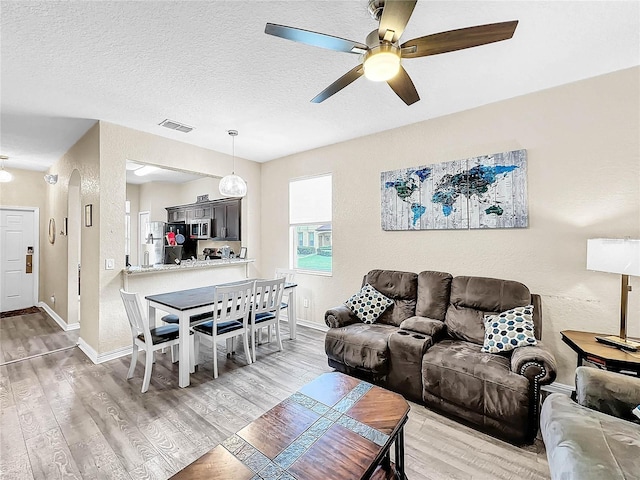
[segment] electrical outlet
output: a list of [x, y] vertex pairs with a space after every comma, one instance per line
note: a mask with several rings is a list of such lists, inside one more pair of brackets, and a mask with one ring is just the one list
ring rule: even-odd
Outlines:
[[303, 307], [305, 308], [309, 308], [309, 300], [308, 298], [304, 298], [303, 301]]
[[115, 265], [115, 260], [113, 259], [105, 259], [105, 270], [113, 270]]

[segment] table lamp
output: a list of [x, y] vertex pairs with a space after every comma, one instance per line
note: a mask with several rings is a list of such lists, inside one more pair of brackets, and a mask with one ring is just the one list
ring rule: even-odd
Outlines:
[[597, 271], [622, 274], [621, 289], [620, 330], [620, 336], [595, 337], [599, 341], [626, 350], [635, 351], [640, 349], [640, 343], [629, 341], [626, 336], [626, 323], [628, 299], [628, 292], [632, 290], [628, 282], [629, 275], [640, 276], [640, 239], [609, 239], [600, 238], [596, 239], [588, 239], [587, 248], [587, 269]]

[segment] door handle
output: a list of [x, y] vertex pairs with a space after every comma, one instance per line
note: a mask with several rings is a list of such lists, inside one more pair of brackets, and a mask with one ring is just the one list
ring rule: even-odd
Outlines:
[[31, 254], [27, 254], [26, 257], [26, 262], [25, 273], [30, 274], [32, 273], [32, 256]]

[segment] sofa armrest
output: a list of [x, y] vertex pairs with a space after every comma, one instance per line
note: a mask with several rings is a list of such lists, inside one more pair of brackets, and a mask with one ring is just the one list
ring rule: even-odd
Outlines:
[[539, 340], [535, 346], [525, 346], [514, 349], [511, 359], [511, 370], [516, 373], [522, 374], [531, 380], [537, 380], [538, 384], [549, 384], [555, 380], [557, 372], [557, 364], [554, 356], [548, 348]]
[[400, 329], [407, 330], [429, 336], [435, 338], [439, 337], [439, 334], [444, 331], [445, 325], [442, 321], [420, 316], [414, 316], [404, 320], [400, 325]]
[[598, 411], [624, 419], [637, 421], [637, 419], [631, 412], [640, 402], [640, 378], [587, 367], [577, 367], [576, 372], [576, 399], [579, 404]]
[[330, 309], [325, 312], [325, 323], [331, 328], [337, 328], [342, 327], [359, 322], [360, 321], [346, 305], [341, 305]]

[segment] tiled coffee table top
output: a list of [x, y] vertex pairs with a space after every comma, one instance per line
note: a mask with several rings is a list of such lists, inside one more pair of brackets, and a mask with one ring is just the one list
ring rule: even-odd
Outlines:
[[248, 480], [298, 480], [361, 479], [367, 471], [393, 439], [394, 435], [404, 422], [409, 410], [408, 404], [401, 396], [370, 384], [339, 373], [335, 372], [320, 376], [177, 474], [173, 478], [208, 478]]

